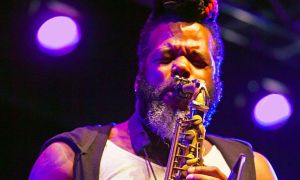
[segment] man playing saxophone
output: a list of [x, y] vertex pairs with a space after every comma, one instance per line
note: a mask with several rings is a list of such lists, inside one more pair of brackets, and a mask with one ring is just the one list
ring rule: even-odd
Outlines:
[[[29, 179], [133, 179], [164, 179], [175, 127], [179, 119], [183, 119], [191, 112], [190, 103], [192, 98], [184, 93], [178, 93], [176, 84], [178, 79], [189, 82], [200, 81], [200, 85], [204, 83], [209, 99], [208, 108], [203, 110], [204, 116], [198, 116], [195, 122], [200, 119], [204, 126], [199, 126], [201, 130], [208, 125], [221, 97], [222, 89], [222, 83], [220, 79], [220, 69], [223, 58], [223, 48], [216, 19], [218, 14], [218, 4], [216, 0], [161, 0], [154, 3], [153, 10], [141, 33], [138, 48], [139, 68], [134, 87], [136, 95], [136, 109], [132, 116], [124, 122], [116, 125], [82, 127], [70, 132], [61, 134], [47, 141], [43, 147], [43, 151], [33, 167]], [[246, 154], [247, 158], [241, 179], [257, 179], [262, 180], [277, 179], [272, 167], [266, 158], [257, 152], [253, 152], [251, 146], [247, 143], [240, 141], [223, 138], [211, 135], [201, 141], [202, 148], [200, 153], [203, 154], [203, 163], [189, 166], [182, 177], [188, 179], [227, 179], [240, 153]], [[197, 90], [198, 84], [191, 88], [185, 91], [192, 93]]]

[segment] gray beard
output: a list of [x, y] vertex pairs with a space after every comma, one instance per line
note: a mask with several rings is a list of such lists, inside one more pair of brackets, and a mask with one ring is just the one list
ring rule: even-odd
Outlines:
[[137, 97], [140, 103], [139, 106], [139, 110], [144, 109], [140, 113], [144, 119], [143, 124], [148, 128], [155, 134], [165, 141], [167, 140], [170, 141], [172, 140], [173, 134], [175, 128], [176, 120], [185, 116], [189, 111], [174, 110], [163, 102], [163, 96], [166, 90], [174, 85], [172, 79], [166, 82], [158, 87], [154, 87], [149, 84], [144, 78], [138, 76], [138, 83], [139, 87], [137, 93]]
[[[174, 110], [163, 102], [163, 96], [167, 89], [174, 86], [174, 81], [172, 80], [167, 81], [158, 87], [155, 87], [149, 84], [141, 71], [135, 80], [137, 80], [138, 88], [136, 94], [139, 101], [139, 112], [143, 119], [143, 124], [147, 127], [155, 134], [159, 136], [163, 140], [167, 140], [171, 141], [175, 127], [176, 121], [178, 118], [182, 118], [189, 113], [187, 109], [183, 111], [178, 109]], [[211, 98], [210, 107], [207, 113], [206, 113], [204, 125], [208, 126], [214, 113], [217, 106], [221, 98], [222, 90], [222, 83], [218, 77], [214, 81], [214, 90], [212, 94], [212, 89], [209, 93]]]
[[180, 118], [184, 118], [188, 111], [183, 111], [177, 110], [174, 112], [171, 108], [167, 106], [161, 101], [154, 101], [150, 102], [148, 111], [145, 119], [148, 123], [147, 125], [153, 132], [164, 140], [167, 140], [172, 141], [173, 134], [175, 127], [176, 121]]

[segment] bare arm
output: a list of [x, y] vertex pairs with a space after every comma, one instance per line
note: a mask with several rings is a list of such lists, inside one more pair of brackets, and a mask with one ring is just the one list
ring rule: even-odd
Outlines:
[[278, 179], [271, 165], [267, 159], [262, 155], [256, 152], [254, 152], [254, 159], [256, 174], [256, 179], [259, 180], [276, 180]]
[[59, 180], [69, 180], [73, 179], [73, 166], [75, 154], [71, 148], [66, 144], [61, 142], [56, 142], [47, 147], [39, 157], [35, 163], [31, 171], [29, 178], [29, 180], [54, 180], [52, 179]]

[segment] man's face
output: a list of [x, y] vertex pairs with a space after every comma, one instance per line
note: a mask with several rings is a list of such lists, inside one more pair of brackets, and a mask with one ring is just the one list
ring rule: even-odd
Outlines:
[[[187, 108], [187, 102], [181, 99], [175, 98], [174, 85], [174, 76], [178, 75], [179, 76], [190, 80], [197, 79], [204, 80], [211, 95], [212, 95], [213, 85], [213, 81], [212, 79], [215, 68], [214, 61], [212, 57], [213, 41], [211, 34], [202, 24], [194, 23], [175, 22], [177, 23], [163, 23], [159, 25], [150, 33], [149, 42], [149, 53], [144, 61], [143, 66], [138, 78], [137, 83], [138, 90], [140, 95], [138, 97], [139, 101], [139, 110], [142, 111], [142, 115], [146, 120], [146, 124], [150, 126], [151, 129], [164, 138], [169, 139], [173, 130], [174, 123], [177, 118], [186, 114]], [[164, 132], [166, 129], [172, 129], [170, 132]]]

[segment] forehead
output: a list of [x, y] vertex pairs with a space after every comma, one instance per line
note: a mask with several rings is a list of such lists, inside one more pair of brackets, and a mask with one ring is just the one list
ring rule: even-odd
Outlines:
[[209, 30], [204, 26], [198, 23], [176, 22], [168, 22], [166, 23], [161, 23], [154, 28], [150, 34], [149, 40], [149, 44], [151, 48], [157, 47], [158, 46], [169, 39], [183, 41], [193, 40], [197, 42], [198, 41], [204, 41], [204, 44], [208, 46], [209, 49], [212, 49], [213, 42], [211, 34]]

